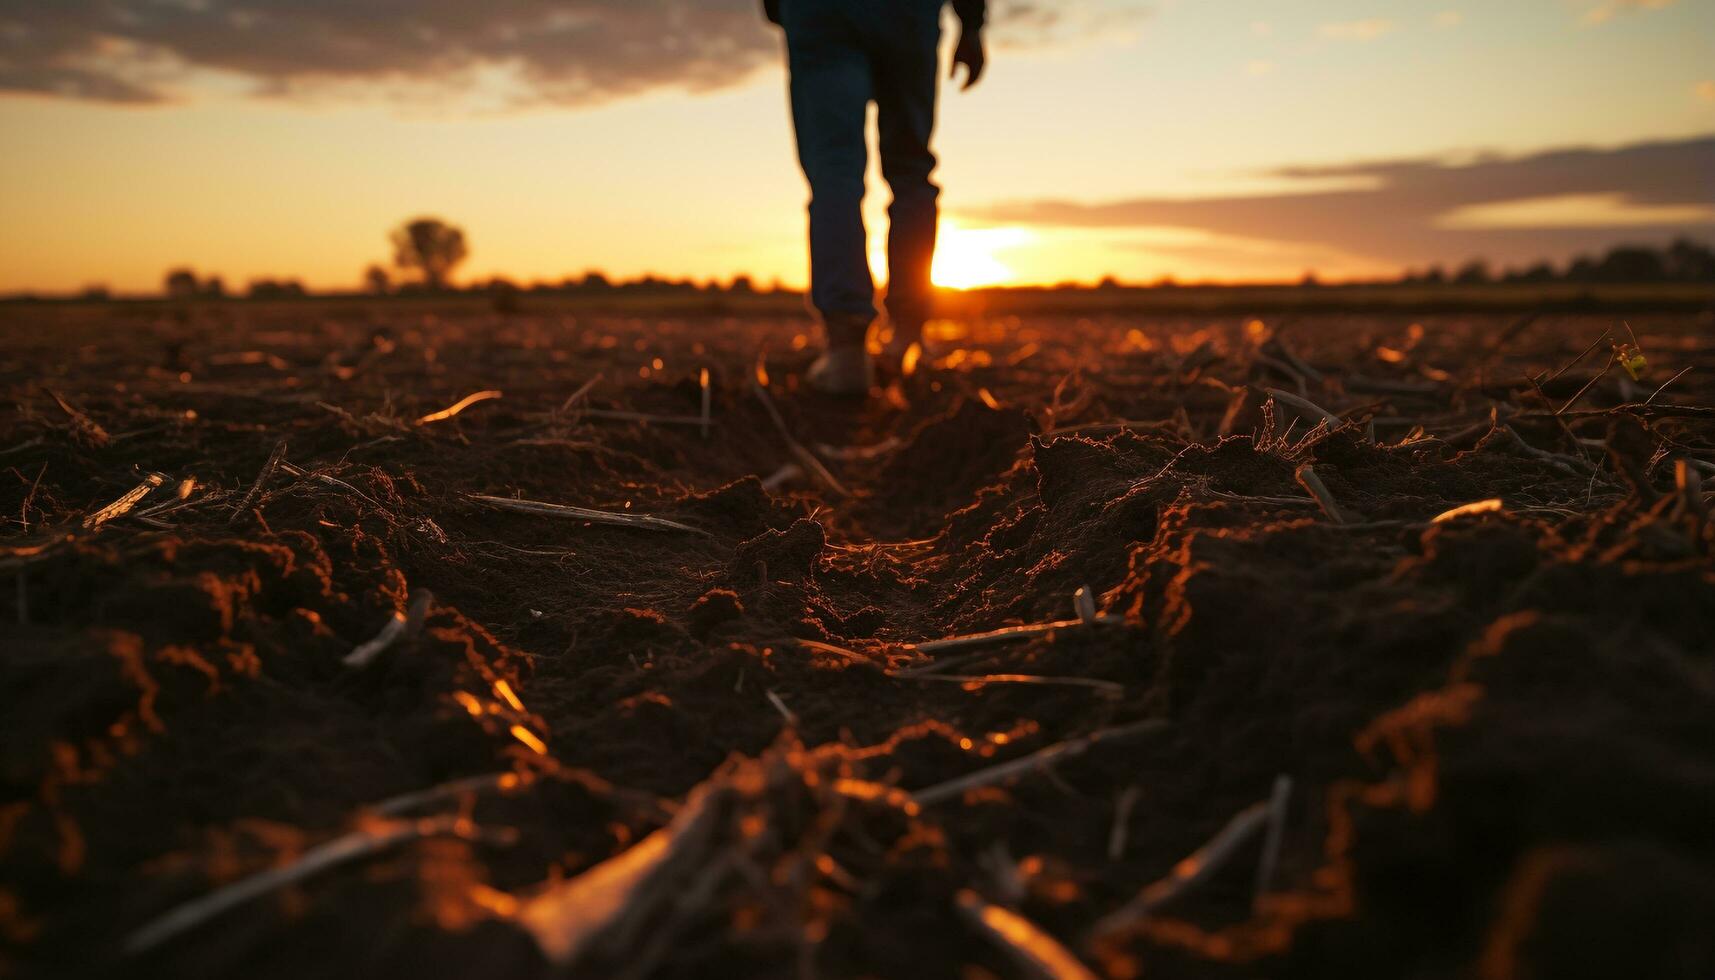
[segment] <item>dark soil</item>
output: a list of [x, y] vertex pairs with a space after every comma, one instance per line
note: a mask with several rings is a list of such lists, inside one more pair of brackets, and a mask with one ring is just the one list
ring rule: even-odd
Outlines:
[[[1651, 368], [1637, 384], [1614, 368], [1557, 417], [1609, 358], [1607, 347], [1551, 378], [1614, 323], [1590, 318], [1314, 318], [1292, 322], [1029, 319], [934, 323], [926, 365], [866, 405], [826, 401], [800, 389], [805, 322], [404, 315], [310, 306], [138, 313], [7, 311], [0, 339], [0, 976], [547, 976], [555, 971], [511, 915], [517, 901], [620, 853], [667, 824], [699, 784], [725, 807], [670, 914], [585, 956], [577, 975], [976, 977], [1024, 975], [958, 911], [966, 889], [1029, 918], [1105, 977], [1500, 977], [1715, 976], [1715, 532], [1708, 495], [1675, 474], [1715, 475], [1715, 323], [1687, 314], [1632, 319]], [[464, 814], [459, 831], [409, 842], [250, 901], [141, 955], [124, 953], [125, 938], [172, 908], [376, 820], [375, 804], [459, 778], [511, 770], [505, 791], [455, 793], [413, 815]], [[1278, 874], [1258, 897], [1256, 842], [1197, 889], [1123, 928], [1095, 929], [1284, 776], [1293, 780]], [[1109, 686], [924, 680], [916, 642], [1071, 617], [1079, 586], [1124, 623], [1061, 629], [943, 671], [1111, 682]], [[920, 808], [907, 794], [1070, 739], [1151, 718], [1169, 727]], [[751, 387], [760, 348], [772, 396], [798, 441], [819, 450], [849, 498], [801, 475], [763, 489], [793, 455]], [[648, 530], [497, 510], [476, 494], [664, 517], [707, 533]], [[702, 368], [711, 372], [713, 428], [597, 417], [590, 410], [697, 416]], [[403, 637], [361, 670], [341, 659], [404, 615]], [[1258, 392], [1295, 391], [1350, 421], [1334, 430]], [[156, 473], [164, 479], [131, 512], [92, 527], [86, 520]], [[1311, 463], [1349, 521], [1333, 524], [1297, 481]], [[489, 388], [504, 393], [437, 422], [415, 420]], [[1493, 497], [1502, 509], [1432, 524], [1446, 510]]]

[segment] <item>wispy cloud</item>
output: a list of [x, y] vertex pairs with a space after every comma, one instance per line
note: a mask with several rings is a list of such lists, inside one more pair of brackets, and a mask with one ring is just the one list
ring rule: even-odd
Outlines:
[[[592, 104], [659, 88], [703, 91], [736, 84], [779, 57], [779, 41], [751, 0], [192, 0], [0, 0], [0, 91], [122, 103], [149, 103], [173, 100], [198, 72], [221, 72], [250, 82], [259, 93], [283, 97], [346, 83], [381, 87], [470, 85], [475, 77], [502, 75], [517, 100], [568, 105]], [[1149, 15], [1145, 0], [996, 0], [994, 15], [997, 35], [1017, 48], [1116, 31]]]
[[1319, 32], [1322, 36], [1332, 39], [1364, 42], [1374, 40], [1394, 31], [1397, 25], [1394, 21], [1383, 18], [1372, 18], [1359, 20], [1327, 23], [1320, 27]]
[[1596, 5], [1587, 9], [1580, 19], [1581, 23], [1590, 26], [1600, 25], [1628, 12], [1659, 10], [1674, 5], [1678, 0], [1604, 0]]
[[1676, 234], [1715, 235], [1715, 204], [1710, 197], [1709, 174], [1715, 173], [1714, 135], [1693, 140], [1639, 144], [1617, 149], [1566, 149], [1510, 158], [1487, 156], [1456, 164], [1440, 158], [1279, 168], [1267, 176], [1342, 185], [1334, 188], [1260, 195], [1183, 198], [1139, 198], [1099, 204], [1054, 200], [997, 204], [974, 215], [995, 222], [1086, 228], [1187, 228], [1218, 235], [1298, 245], [1307, 251], [1330, 250], [1403, 265], [1483, 255], [1498, 261], [1526, 261], [1610, 245], [1616, 237], [1663, 238]]
[[1010, 49], [1055, 48], [1077, 43], [1135, 37], [1138, 26], [1156, 14], [1155, 0], [991, 0], [988, 21], [991, 34], [999, 46]]

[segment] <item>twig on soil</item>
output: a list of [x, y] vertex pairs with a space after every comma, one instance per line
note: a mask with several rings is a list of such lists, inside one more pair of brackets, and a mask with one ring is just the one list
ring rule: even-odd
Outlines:
[[1331, 428], [1338, 428], [1345, 424], [1345, 420], [1308, 400], [1276, 388], [1264, 388], [1265, 393], [1279, 401], [1291, 406], [1301, 412], [1327, 421]]
[[1696, 365], [1688, 365], [1665, 382], [1647, 399], [1642, 404], [1646, 406], [1652, 405], [1657, 397], [1671, 385], [1693, 369]]
[[852, 650], [832, 644], [814, 640], [801, 638], [794, 638], [789, 641], [801, 648], [830, 654], [852, 662], [865, 662], [866, 658]]
[[1125, 686], [1116, 682], [1097, 679], [1070, 677], [1054, 677], [1013, 674], [968, 675], [919, 674], [906, 677], [896, 674], [895, 677], [922, 682], [945, 682], [969, 685], [1008, 684], [1047, 686], [1083, 687], [1094, 689], [1109, 697], [1121, 697], [1125, 692]]
[[1318, 506], [1318, 502], [1313, 497], [1259, 496], [1244, 495], [1222, 491], [1208, 490], [1209, 495], [1218, 499], [1246, 503], [1258, 503], [1281, 506]]
[[40, 488], [41, 481], [44, 476], [49, 464], [44, 462], [33, 480], [20, 505], [20, 523], [22, 531], [26, 534], [30, 531], [30, 512]]
[[560, 406], [559, 412], [564, 413], [570, 410], [572, 406], [586, 395], [599, 383], [603, 380], [603, 375], [598, 373], [573, 392]]
[[1594, 351], [1603, 343], [1610, 340], [1612, 330], [1607, 330], [1594, 342], [1569, 363], [1564, 366], [1549, 377], [1543, 379], [1539, 379], [1541, 384], [1547, 384], [1556, 380]]
[[1290, 776], [1282, 774], [1276, 777], [1268, 806], [1268, 822], [1253, 895], [1253, 910], [1259, 906], [1262, 898], [1271, 888], [1278, 864], [1293, 783]]
[[[1020, 642], [1046, 635], [1053, 631], [1090, 625], [1079, 619], [1072, 619], [1045, 623], [1005, 628], [988, 632], [954, 637], [914, 644], [919, 653], [931, 654], [955, 650]], [[1097, 617], [1095, 624], [1108, 625], [1122, 624], [1125, 620], [1123, 616], [1109, 614]]]
[[[1561, 417], [1571, 420], [1597, 418], [1607, 418], [1622, 414], [1630, 414], [1656, 418], [1687, 418], [1706, 419], [1715, 418], [1715, 406], [1671, 405], [1653, 405], [1642, 403], [1626, 403], [1604, 410], [1588, 410], [1564, 413]], [[1514, 416], [1514, 420], [1549, 418], [1554, 417], [1553, 413], [1527, 412]]]
[[1074, 610], [1080, 621], [1085, 625], [1094, 625], [1098, 619], [1097, 609], [1092, 588], [1087, 584], [1076, 589], [1073, 596], [1073, 604]]
[[1610, 355], [1609, 359], [1603, 369], [1588, 382], [1553, 414], [1557, 417], [1561, 417], [1574, 405], [1592, 388], [1599, 382], [1605, 378], [1612, 369], [1617, 359], [1614, 355]]
[[1108, 856], [1111, 861], [1118, 861], [1123, 857], [1129, 837], [1129, 822], [1131, 814], [1141, 796], [1141, 788], [1134, 784], [1124, 790], [1116, 802], [1114, 819], [1108, 842]]
[[1507, 434], [1522, 450], [1532, 457], [1542, 461], [1570, 475], [1577, 475], [1581, 472], [1589, 472], [1594, 468], [1586, 459], [1539, 449], [1528, 444], [1511, 425], [1503, 425], [1498, 428]]
[[165, 482], [165, 477], [156, 473], [151, 473], [138, 485], [118, 499], [85, 518], [81, 526], [86, 530], [91, 530], [128, 513], [142, 500]]
[[494, 790], [508, 792], [526, 784], [528, 778], [513, 771], [461, 778], [426, 789], [395, 796], [368, 806], [369, 811], [382, 816], [396, 816], [449, 799], [457, 799]]
[[412, 594], [408, 612], [402, 613], [396, 611], [377, 636], [353, 649], [341, 662], [348, 668], [359, 669], [366, 667], [403, 638], [413, 636], [421, 629], [433, 596], [429, 590], [423, 589]]
[[798, 723], [798, 718], [785, 703], [783, 699], [772, 689], [767, 689], [765, 693], [767, 698], [775, 709], [780, 713], [789, 727], [796, 727]]
[[[315, 403], [318, 407], [368, 434], [374, 434], [379, 428], [397, 433], [412, 430], [402, 420], [389, 416], [373, 413], [361, 419], [351, 412], [334, 404], [318, 399]], [[398, 439], [397, 435], [379, 437], [362, 445], [367, 446], [391, 439]]]
[[280, 440], [276, 444], [251, 487], [241, 499], [228, 519], [228, 524], [236, 523], [241, 517], [249, 512], [284, 459], [287, 449], [286, 440]]
[[471, 406], [484, 401], [502, 398], [502, 392], [497, 390], [485, 390], [471, 394], [445, 409], [422, 416], [416, 420], [416, 425], [425, 425], [450, 419], [458, 415]]
[[684, 532], [713, 538], [713, 533], [667, 519], [647, 515], [609, 512], [567, 505], [554, 504], [523, 499], [506, 498], [483, 495], [469, 495], [467, 499], [496, 509], [539, 516], [586, 521], [590, 523], [627, 527], [646, 530]]
[[347, 668], [361, 668], [366, 666], [383, 652], [392, 646], [405, 631], [406, 617], [403, 613], [395, 611], [383, 629], [373, 638], [357, 646], [341, 660]]
[[806, 472], [814, 476], [838, 496], [847, 497], [852, 495], [817, 457], [801, 444], [792, 434], [784, 418], [763, 384], [758, 380], [752, 380], [752, 387], [786, 444], [789, 450]]
[[1277, 328], [1273, 341], [1273, 345], [1279, 352], [1282, 358], [1303, 376], [1314, 382], [1322, 382], [1324, 374], [1301, 359], [1286, 341], [1281, 329]]
[[1252, 805], [1236, 815], [1205, 845], [1179, 862], [1166, 876], [1145, 888], [1137, 897], [1096, 924], [1094, 934], [1101, 935], [1122, 931], [1148, 918], [1160, 909], [1206, 881], [1230, 862], [1240, 849], [1268, 823], [1272, 809], [1270, 801], [1265, 800]]
[[909, 679], [942, 672], [957, 667], [987, 659], [995, 655], [995, 651], [985, 649], [958, 656], [946, 657], [916, 666], [890, 672], [891, 676], [901, 679]]
[[75, 434], [79, 440], [92, 448], [102, 448], [108, 445], [111, 439], [108, 433], [87, 414], [75, 407], [53, 390], [45, 388], [41, 389], [53, 399], [70, 420]]
[[127, 955], [138, 955], [205, 923], [233, 907], [303, 881], [322, 872], [416, 840], [438, 836], [477, 837], [476, 829], [460, 816], [446, 816], [417, 821], [385, 821], [366, 829], [358, 830], [313, 847], [292, 863], [247, 877], [172, 910], [132, 933], [123, 944]]
[[1475, 502], [1450, 509], [1438, 515], [1431, 520], [1431, 524], [1441, 524], [1467, 517], [1478, 516], [1486, 514], [1503, 512], [1504, 508], [1503, 501], [1499, 498], [1492, 498]]
[[803, 468], [795, 463], [788, 463], [781, 466], [776, 472], [765, 478], [761, 482], [764, 489], [771, 493], [777, 492], [787, 484], [803, 476], [804, 472]]
[[1097, 744], [1162, 732], [1170, 726], [1166, 720], [1152, 719], [1132, 724], [1108, 729], [1078, 738], [1061, 742], [1020, 758], [1001, 763], [936, 785], [912, 794], [914, 802], [923, 808], [961, 796], [967, 791], [1003, 782], [1013, 777], [1041, 769], [1060, 761], [1081, 755]]
[[1342, 511], [1337, 502], [1311, 464], [1304, 464], [1297, 469], [1295, 476], [1297, 480], [1315, 499], [1327, 517], [1335, 524], [1348, 524], [1352, 523]]
[[41, 437], [36, 437], [19, 444], [0, 451], [0, 456], [5, 456], [10, 455], [43, 445], [46, 440]]
[[339, 479], [328, 474], [308, 471], [289, 462], [282, 462], [281, 469], [289, 475], [322, 483], [349, 492], [371, 505], [385, 517], [392, 521], [391, 512], [371, 497], [348, 482]]
[[876, 444], [864, 446], [838, 446], [817, 442], [814, 447], [819, 456], [842, 462], [871, 460], [886, 455], [901, 447], [904, 443], [897, 437], [890, 437]]
[[1028, 919], [1010, 910], [986, 901], [968, 888], [957, 896], [957, 906], [965, 919], [995, 945], [1008, 954], [1026, 975], [1037, 980], [1096, 980], [1096, 974], [1090, 970], [1057, 940]]
[[1294, 367], [1278, 358], [1259, 351], [1254, 356], [1256, 361], [1273, 369], [1280, 374], [1293, 380], [1302, 395], [1308, 395], [1308, 385], [1306, 377]]
[[545, 957], [561, 969], [573, 964], [595, 944], [606, 943], [623, 949], [659, 910], [679, 896], [684, 877], [702, 864], [732, 797], [732, 789], [711, 781], [698, 787], [670, 823], [627, 850], [592, 867], [568, 881], [554, 883], [522, 902], [515, 917], [519, 926], [532, 935]]

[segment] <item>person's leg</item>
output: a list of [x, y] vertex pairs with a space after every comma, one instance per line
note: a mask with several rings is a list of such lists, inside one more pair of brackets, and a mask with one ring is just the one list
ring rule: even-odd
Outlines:
[[890, 274], [886, 301], [895, 334], [894, 347], [899, 350], [919, 339], [932, 305], [931, 268], [936, 245], [939, 189], [931, 178], [937, 162], [930, 146], [935, 118], [938, 85], [941, 0], [872, 0], [874, 13], [885, 18], [885, 23], [869, 25], [871, 31], [883, 35], [891, 42], [877, 48], [874, 69], [882, 170], [892, 192], [888, 249]]
[[811, 302], [823, 318], [830, 350], [862, 349], [866, 331], [875, 317], [874, 286], [867, 260], [867, 241], [862, 212], [867, 162], [866, 114], [874, 90], [871, 63], [849, 17], [847, 5], [839, 0], [790, 0], [782, 6], [789, 58], [791, 100], [800, 161], [811, 188], [810, 214]]

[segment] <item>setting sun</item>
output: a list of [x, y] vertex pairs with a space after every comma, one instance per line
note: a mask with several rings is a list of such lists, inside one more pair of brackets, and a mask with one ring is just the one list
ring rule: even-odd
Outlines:
[[939, 287], [954, 289], [970, 289], [1011, 283], [1016, 277], [1013, 269], [998, 256], [1011, 249], [1030, 244], [1036, 236], [1026, 229], [1013, 227], [981, 228], [966, 228], [953, 221], [944, 221], [931, 273], [932, 282]]

